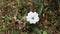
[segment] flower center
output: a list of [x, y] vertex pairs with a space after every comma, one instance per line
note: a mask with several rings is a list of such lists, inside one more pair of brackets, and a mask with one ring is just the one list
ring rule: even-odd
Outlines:
[[34, 19], [34, 17], [31, 18]]

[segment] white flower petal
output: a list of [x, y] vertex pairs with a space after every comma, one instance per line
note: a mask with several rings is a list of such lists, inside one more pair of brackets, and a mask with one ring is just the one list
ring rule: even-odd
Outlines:
[[34, 20], [39, 21], [39, 17], [35, 17]]
[[34, 23], [33, 22], [33, 20], [30, 20], [30, 24]]
[[26, 16], [27, 21], [30, 21], [32, 19], [28, 16]]
[[33, 23], [35, 24], [37, 21], [35, 19]]
[[29, 12], [28, 15], [28, 16], [32, 16], [33, 12]]
[[33, 20], [30, 20], [30, 24], [32, 24], [33, 22], [33, 24], [37, 22]]
[[34, 14], [33, 12], [34, 16], [38, 16], [38, 13], [34, 12]]

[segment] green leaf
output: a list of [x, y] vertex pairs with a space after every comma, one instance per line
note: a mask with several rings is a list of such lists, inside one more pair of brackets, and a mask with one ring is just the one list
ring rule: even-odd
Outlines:
[[40, 16], [42, 14], [44, 6], [44, 3], [42, 2], [37, 1], [39, 0], [33, 0], [31, 1], [39, 6], [38, 13]]
[[14, 19], [10, 16], [5, 15], [5, 19], [6, 18], [10, 20]]
[[60, 5], [60, 0], [55, 0], [58, 1], [59, 7]]
[[41, 34], [40, 30], [35, 24], [31, 24], [30, 27], [31, 31], [32, 30], [37, 34]]
[[23, 16], [19, 15], [17, 17], [19, 20], [23, 18], [21, 17]]
[[28, 34], [28, 32], [24, 32], [24, 34]]
[[20, 1], [20, 0], [16, 0], [16, 1], [19, 5]]
[[47, 32], [45, 31], [43, 31], [43, 34], [47, 34]]
[[12, 31], [12, 34], [18, 34], [18, 31]]
[[5, 16], [0, 16], [0, 18], [5, 18]]
[[38, 14], [41, 15], [44, 7], [43, 3], [41, 2], [38, 10]]
[[55, 25], [60, 26], [60, 22], [59, 22]]
[[12, 16], [8, 16], [6, 15], [4, 16], [0, 16], [0, 18], [12, 20], [13, 19]]
[[19, 6], [17, 4], [15, 10], [18, 11], [19, 10]]

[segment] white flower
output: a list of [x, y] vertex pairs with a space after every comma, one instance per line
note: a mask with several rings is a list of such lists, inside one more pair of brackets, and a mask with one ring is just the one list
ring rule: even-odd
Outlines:
[[30, 22], [31, 25], [33, 23], [34, 24], [39, 21], [38, 13], [34, 12], [30, 12], [29, 12], [27, 17], [26, 15], [26, 19], [29, 23]]

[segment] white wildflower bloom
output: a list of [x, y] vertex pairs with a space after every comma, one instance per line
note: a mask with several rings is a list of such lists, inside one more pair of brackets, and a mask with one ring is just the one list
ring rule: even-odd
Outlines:
[[39, 21], [38, 13], [34, 12], [29, 12], [27, 17], [26, 15], [26, 17], [27, 21], [30, 22], [31, 25], [33, 23], [34, 24]]

